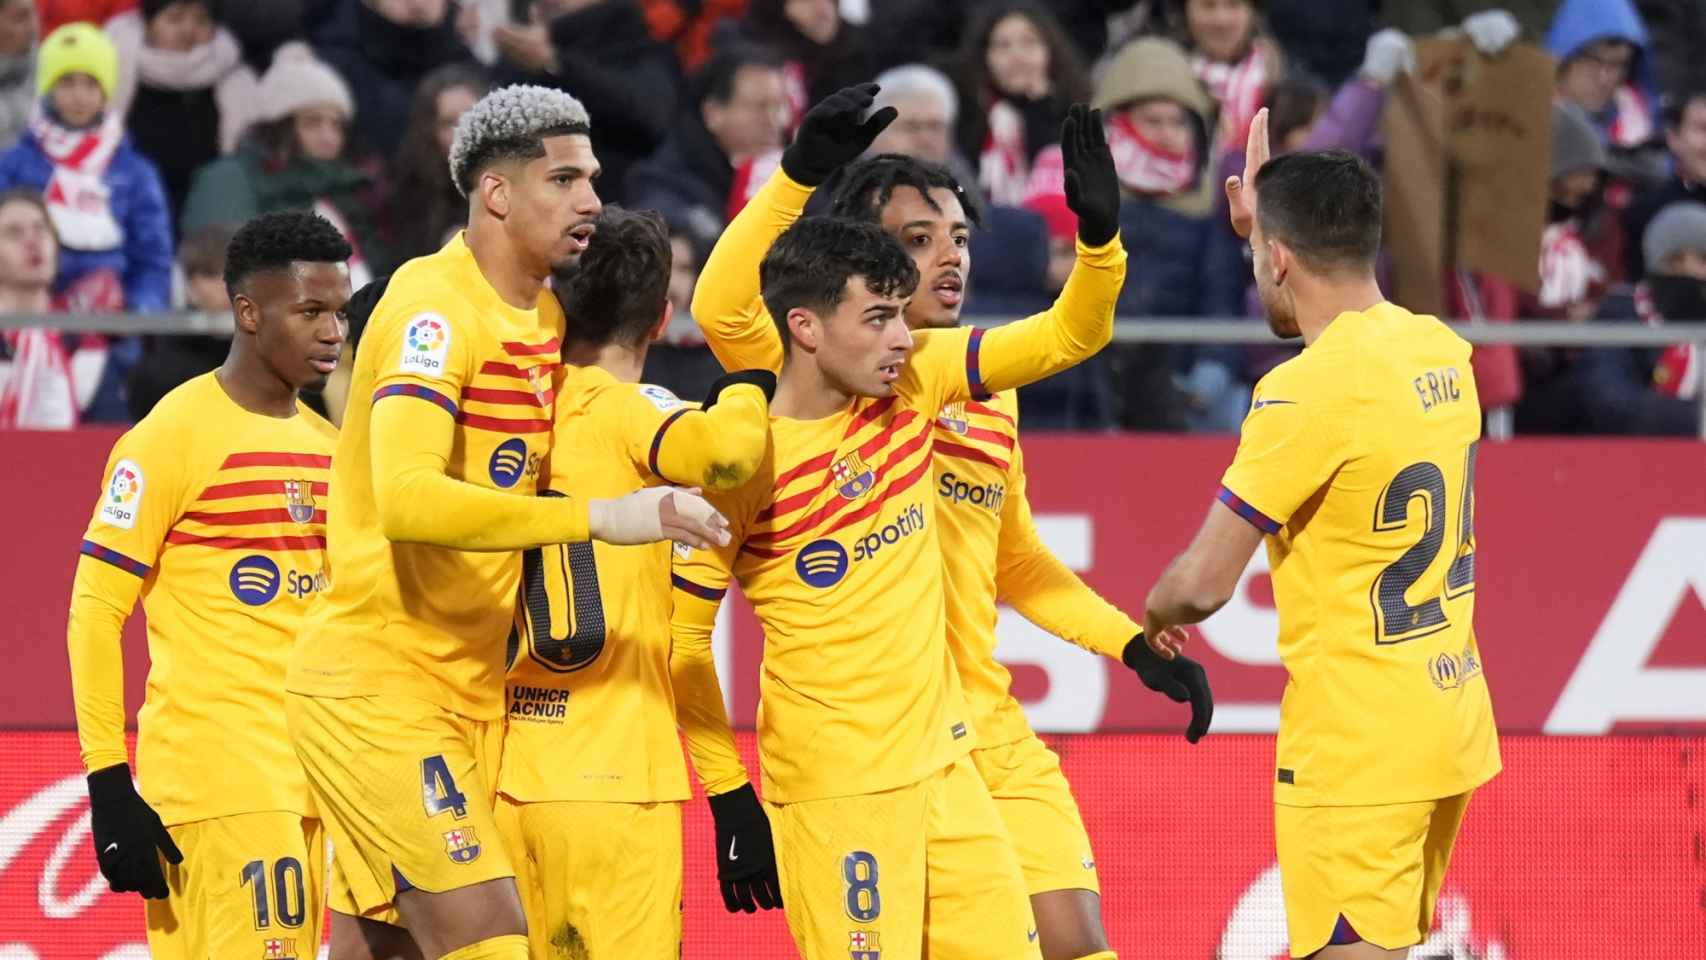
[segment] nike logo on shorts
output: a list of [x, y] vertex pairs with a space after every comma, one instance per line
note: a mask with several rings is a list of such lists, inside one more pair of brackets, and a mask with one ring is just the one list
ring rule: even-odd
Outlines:
[[732, 836], [727, 858], [730, 862], [738, 860], [738, 855], [736, 852], [736, 845], [739, 837], [733, 837]]

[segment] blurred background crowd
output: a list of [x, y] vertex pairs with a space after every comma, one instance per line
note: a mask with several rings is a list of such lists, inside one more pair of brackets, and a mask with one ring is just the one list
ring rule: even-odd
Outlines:
[[[1246, 247], [1227, 226], [1220, 183], [1242, 167], [1245, 130], [1258, 108], [1270, 108], [1273, 151], [1337, 148], [1358, 152], [1387, 175], [1389, 198], [1411, 176], [1388, 146], [1391, 112], [1408, 84], [1453, 83], [1428, 67], [1430, 43], [1494, 64], [1531, 44], [1547, 53], [1542, 100], [1505, 126], [1539, 130], [1537, 162], [1510, 161], [1531, 188], [1535, 225], [1514, 242], [1533, 275], [1507, 276], [1445, 256], [1430, 306], [1451, 319], [1658, 325], [1706, 316], [1706, 0], [937, 0], [0, 0], [0, 314], [227, 311], [222, 251], [235, 227], [259, 212], [312, 206], [351, 239], [355, 286], [438, 247], [466, 218], [445, 163], [457, 117], [490, 87], [524, 81], [564, 88], [589, 108], [604, 202], [660, 210], [672, 230], [674, 323], [652, 356], [648, 378], [693, 396], [719, 372], [688, 313], [700, 266], [722, 228], [777, 166], [781, 148], [807, 105], [847, 83], [875, 78], [901, 115], [874, 147], [946, 165], [981, 203], [966, 314], [1014, 317], [1046, 308], [1071, 267], [1074, 223], [1062, 195], [1058, 130], [1071, 102], [1101, 107], [1126, 197], [1120, 221], [1131, 259], [1121, 319], [1217, 322], [1258, 317]], [[1475, 362], [1483, 404], [1521, 433], [1698, 434], [1701, 356], [1687, 343], [1665, 348], [1477, 348]], [[1296, 348], [1279, 345], [1115, 345], [1088, 365], [1028, 390], [1021, 405], [1027, 429], [1236, 431], [1255, 380]], [[0, 427], [133, 421], [173, 386], [223, 360], [227, 341], [217, 336], [94, 336], [55, 332], [50, 324], [5, 330], [0, 348]], [[1388, 229], [1388, 272], [1409, 268]]]

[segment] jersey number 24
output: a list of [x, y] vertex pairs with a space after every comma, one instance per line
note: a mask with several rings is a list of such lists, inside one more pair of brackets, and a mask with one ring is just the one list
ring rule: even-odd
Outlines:
[[[1450, 625], [1443, 602], [1472, 592], [1475, 586], [1474, 483], [1478, 443], [1470, 443], [1465, 454], [1462, 486], [1457, 492], [1455, 512], [1444, 471], [1433, 462], [1417, 462], [1403, 468], [1383, 490], [1377, 503], [1373, 526], [1375, 533], [1401, 530], [1407, 526], [1412, 508], [1424, 510], [1425, 524], [1421, 538], [1376, 577], [1369, 592], [1377, 644], [1405, 642], [1448, 629]], [[1446, 521], [1449, 514], [1454, 519], [1453, 558], [1442, 577], [1436, 571], [1417, 592], [1416, 586], [1431, 569], [1447, 541]], [[1412, 604], [1409, 597], [1419, 594], [1424, 599]]]

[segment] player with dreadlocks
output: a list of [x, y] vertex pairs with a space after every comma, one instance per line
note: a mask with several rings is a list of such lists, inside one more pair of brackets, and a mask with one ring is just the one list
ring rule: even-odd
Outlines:
[[[1194, 743], [1209, 729], [1212, 695], [1202, 666], [1182, 656], [1166, 661], [1149, 650], [1138, 623], [1096, 594], [1040, 541], [1026, 497], [1016, 394], [1006, 390], [984, 400], [950, 404], [939, 412], [933, 430], [933, 477], [940, 508], [948, 638], [979, 742], [971, 754], [1008, 828], [1023, 869], [1045, 960], [1113, 956], [1102, 928], [1098, 880], [1087, 834], [1057, 757], [1036, 735], [1010, 690], [1011, 676], [995, 657], [998, 597], [1053, 634], [1124, 663], [1151, 689], [1192, 706], [1186, 738]], [[840, 169], [831, 215], [874, 222], [902, 242], [921, 274], [918, 292], [905, 307], [905, 320], [912, 329], [957, 327], [970, 270], [969, 233], [979, 223], [977, 206], [945, 167], [890, 153], [851, 163], [881, 130], [881, 118], [862, 120], [878, 88], [867, 85], [840, 91], [809, 111], [776, 176], [751, 200], [766, 216], [732, 223], [706, 268], [705, 277], [743, 275], [781, 231], [798, 218], [811, 191]], [[774, 324], [746, 310], [751, 292], [702, 281], [695, 294], [693, 314], [725, 369], [780, 368], [783, 348]], [[1116, 238], [1116, 211], [1098, 211], [1099, 219], [1079, 215], [1079, 267], [1057, 305], [1095, 275], [1082, 265]], [[1082, 153], [1094, 152], [1101, 136], [1099, 116], [1078, 127], [1087, 142], [1062, 145]], [[1069, 179], [1070, 192], [1084, 189]]]

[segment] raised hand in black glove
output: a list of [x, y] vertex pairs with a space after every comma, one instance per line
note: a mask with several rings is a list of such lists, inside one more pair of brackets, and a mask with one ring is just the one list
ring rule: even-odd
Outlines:
[[92, 813], [92, 834], [99, 868], [113, 892], [137, 892], [148, 899], [165, 899], [168, 895], [167, 882], [159, 860], [161, 853], [171, 865], [181, 863], [183, 857], [156, 813], [135, 791], [130, 770], [124, 763], [96, 770], [87, 777]]
[[707, 798], [715, 824], [718, 877], [727, 912], [753, 913], [760, 909], [773, 909], [782, 907], [781, 890], [768, 818], [751, 785], [747, 784], [734, 791]]
[[875, 112], [861, 122], [860, 116], [872, 106], [879, 87], [874, 82], [845, 87], [821, 101], [805, 112], [793, 141], [785, 150], [781, 159], [782, 168], [791, 179], [804, 186], [820, 186], [834, 171], [862, 155], [874, 140], [899, 114], [895, 107], [886, 107]]
[[1190, 702], [1191, 720], [1185, 732], [1187, 741], [1194, 744], [1204, 736], [1209, 728], [1213, 713], [1213, 697], [1205, 671], [1199, 663], [1178, 653], [1171, 659], [1165, 659], [1150, 649], [1143, 633], [1139, 632], [1125, 647], [1122, 654], [1122, 661], [1137, 674], [1146, 687], [1167, 696], [1175, 702]]
[[754, 368], [733, 371], [725, 374], [713, 382], [702, 405], [702, 409], [708, 410], [714, 406], [724, 390], [740, 385], [750, 385], [758, 387], [763, 393], [767, 402], [773, 398], [777, 383], [777, 375], [769, 370]]
[[1065, 193], [1068, 205], [1078, 218], [1078, 237], [1089, 247], [1099, 247], [1111, 241], [1119, 230], [1120, 186], [1107, 142], [1100, 112], [1082, 104], [1073, 104], [1063, 124], [1061, 138]]

